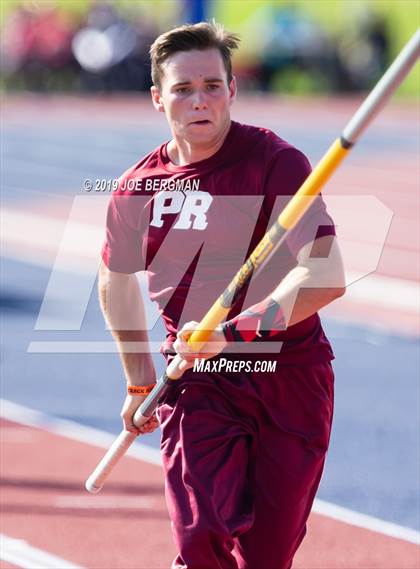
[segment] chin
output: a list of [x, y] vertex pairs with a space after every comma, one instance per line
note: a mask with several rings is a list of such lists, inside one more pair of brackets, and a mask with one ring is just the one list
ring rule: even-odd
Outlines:
[[202, 125], [196, 126], [195, 125], [190, 128], [190, 124], [187, 128], [185, 134], [185, 139], [191, 142], [205, 141], [210, 139], [214, 137], [215, 133], [217, 130], [213, 124], [206, 125]]

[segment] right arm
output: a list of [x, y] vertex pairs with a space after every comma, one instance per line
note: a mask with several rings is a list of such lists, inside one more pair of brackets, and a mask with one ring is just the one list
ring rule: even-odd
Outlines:
[[[145, 312], [140, 290], [137, 279], [135, 274], [120, 273], [109, 270], [103, 261], [100, 265], [98, 287], [100, 304], [105, 318], [117, 344], [128, 385], [139, 386], [150, 385], [156, 381], [156, 376], [152, 359], [148, 345], [148, 339]], [[131, 395], [127, 394], [121, 414], [125, 430], [138, 434], [152, 432], [157, 428], [158, 422], [154, 414], [142, 427], [138, 428], [133, 424], [133, 417], [136, 410], [147, 396]], [[140, 343], [137, 349], [133, 343]]]

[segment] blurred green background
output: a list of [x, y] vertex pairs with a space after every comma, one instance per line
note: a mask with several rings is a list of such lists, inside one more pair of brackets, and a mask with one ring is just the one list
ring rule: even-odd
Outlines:
[[[242, 40], [240, 51], [235, 57], [235, 67], [243, 89], [297, 94], [362, 91], [370, 88], [419, 26], [420, 18], [420, 2], [416, 0], [159, 0], [150, 1], [128, 0], [102, 3], [85, 0], [1, 0], [0, 25], [2, 29], [1, 58], [2, 88], [7, 90], [76, 91], [117, 91], [119, 86], [122, 91], [145, 90], [149, 87], [147, 49], [155, 35], [180, 23], [214, 18], [228, 29], [240, 33]], [[60, 66], [54, 61], [47, 74], [33, 55], [35, 49], [27, 47], [27, 61], [23, 61], [21, 41], [16, 40], [16, 15], [21, 9], [35, 21], [41, 13], [56, 12], [70, 31], [68, 60]], [[74, 35], [85, 28], [105, 31], [96, 23], [92, 25], [92, 13], [98, 13], [105, 6], [112, 9], [115, 17], [144, 31], [142, 43], [125, 59], [110, 57], [108, 64], [83, 60], [86, 51], [99, 53], [103, 40], [98, 33], [81, 41], [81, 56], [74, 47]], [[411, 98], [419, 95], [420, 73], [418, 64], [399, 89], [398, 96]], [[49, 24], [43, 28], [53, 29]], [[311, 45], [316, 46], [312, 54]]]
[[[357, 36], [357, 27], [361, 17], [368, 13], [376, 14], [383, 18], [387, 29], [390, 45], [390, 56], [391, 62], [420, 25], [420, 0], [414, 0], [267, 0], [263, 1], [255, 0], [214, 1], [215, 18], [221, 21], [228, 27], [238, 31], [242, 35], [243, 41], [242, 51], [251, 57], [253, 50], [258, 50], [259, 37], [252, 28], [250, 24], [264, 5], [274, 7], [295, 6], [326, 29], [334, 39], [344, 35]], [[419, 64], [412, 71], [398, 90], [399, 96], [419, 94], [420, 76]]]

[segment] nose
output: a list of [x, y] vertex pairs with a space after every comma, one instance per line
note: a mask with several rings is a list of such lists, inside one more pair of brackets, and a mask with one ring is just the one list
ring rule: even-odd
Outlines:
[[193, 102], [193, 106], [194, 110], [203, 110], [207, 109], [207, 104], [205, 94], [204, 94], [199, 90], [197, 90], [194, 95]]

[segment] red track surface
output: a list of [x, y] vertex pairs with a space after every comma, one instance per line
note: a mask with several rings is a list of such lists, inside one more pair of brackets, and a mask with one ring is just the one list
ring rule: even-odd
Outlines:
[[[163, 476], [161, 468], [126, 456], [115, 470], [105, 490], [97, 496], [89, 496], [83, 488], [85, 479], [103, 454], [103, 449], [73, 441], [49, 432], [2, 420], [2, 509], [1, 532], [9, 536], [27, 541], [30, 545], [90, 569], [168, 569], [174, 552], [169, 521], [164, 500]], [[294, 565], [294, 569], [418, 569], [420, 560], [418, 546], [314, 514], [311, 516], [308, 536], [298, 554]], [[12, 566], [2, 562], [1, 567], [6, 569]]]
[[117, 468], [105, 491], [97, 496], [91, 496], [84, 489], [84, 480], [103, 455], [103, 449], [85, 445], [41, 430], [7, 422], [3, 426], [2, 463], [2, 533], [24, 540], [36, 547], [85, 567], [103, 569], [152, 569], [169, 567], [174, 548], [171, 537], [169, 520], [164, 499], [162, 470], [158, 467], [125, 457]]

